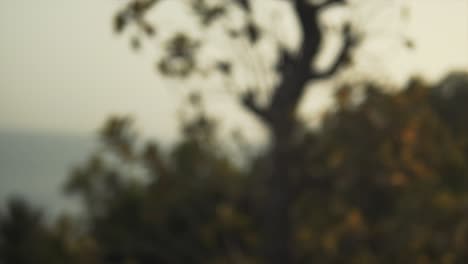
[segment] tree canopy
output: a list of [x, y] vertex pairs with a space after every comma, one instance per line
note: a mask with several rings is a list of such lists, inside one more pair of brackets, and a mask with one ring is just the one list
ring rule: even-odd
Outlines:
[[[344, 0], [330, 0], [318, 2], [310, 2], [306, 0], [282, 1], [262, 1], [260, 8], [266, 9], [269, 4], [283, 4], [282, 14], [288, 7], [296, 21], [301, 37], [297, 48], [293, 49], [287, 47], [280, 35], [274, 28], [263, 27], [259, 25], [257, 17], [259, 13], [255, 2], [247, 0], [233, 1], [220, 1], [191, 0], [173, 2], [172, 12], [179, 19], [196, 17], [183, 25], [187, 27], [189, 23], [199, 25], [198, 29], [205, 33], [196, 38], [196, 29], [186, 33], [175, 30], [169, 32], [170, 38], [162, 45], [162, 55], [157, 63], [157, 67], [162, 74], [173, 77], [185, 78], [194, 74], [206, 75], [216, 71], [233, 82], [238, 91], [238, 98], [241, 105], [265, 125], [271, 135], [270, 168], [264, 172], [265, 194], [261, 210], [264, 217], [263, 230], [265, 243], [264, 248], [269, 263], [285, 263], [291, 260], [292, 249], [291, 244], [292, 234], [290, 219], [292, 196], [289, 186], [294, 175], [290, 175], [292, 164], [295, 154], [292, 150], [299, 126], [296, 116], [296, 111], [309, 83], [333, 76], [341, 68], [350, 63], [350, 52], [357, 43], [357, 38], [350, 23], [345, 23], [341, 26], [342, 38], [341, 49], [328, 69], [321, 71], [311, 67], [320, 52], [324, 31], [319, 19], [324, 10], [334, 5], [346, 5]], [[169, 23], [156, 25], [148, 22], [147, 14], [170, 2], [154, 0], [130, 1], [115, 17], [114, 26], [116, 32], [121, 32], [130, 25], [135, 25], [141, 35], [154, 37], [159, 29], [163, 30]], [[253, 58], [253, 64], [259, 64], [262, 75], [257, 72], [257, 77], [264, 78], [272, 76], [277, 80], [269, 83], [271, 92], [266, 104], [260, 104], [259, 96], [263, 83], [251, 83], [239, 88], [236, 82], [238, 78], [231, 78], [234, 71], [249, 65], [239, 64], [238, 58], [250, 51], [264, 51], [268, 46], [270, 50], [269, 55], [274, 58], [268, 63], [260, 57]], [[215, 36], [224, 40], [225, 45], [234, 46], [233, 44], [242, 43], [242, 51], [233, 52], [219, 46], [213, 47], [222, 50], [209, 57], [211, 38], [206, 32], [216, 26]], [[139, 47], [139, 38], [134, 38], [132, 42], [134, 47]], [[266, 39], [266, 44], [261, 42]]]
[[[468, 177], [468, 154], [466, 118], [461, 114], [465, 109], [467, 83], [465, 74], [453, 74], [437, 85], [431, 86], [416, 78], [399, 92], [389, 94], [370, 82], [354, 86], [343, 86], [336, 94], [337, 108], [326, 115], [322, 128], [315, 131], [305, 130], [300, 142], [294, 145], [293, 174], [290, 187], [294, 197], [291, 210], [292, 254], [294, 263], [462, 263], [466, 258], [468, 216], [466, 212]], [[67, 192], [82, 198], [86, 208], [82, 225], [64, 217], [53, 226], [47, 226], [41, 220], [41, 214], [23, 202], [15, 200], [0, 215], [0, 263], [36, 263], [38, 259], [50, 263], [268, 263], [263, 252], [264, 237], [261, 230], [264, 221], [261, 209], [265, 195], [264, 171], [269, 169], [269, 152], [261, 154], [239, 167], [217, 139], [216, 122], [201, 112], [183, 126], [184, 136], [176, 146], [164, 150], [153, 142], [141, 143], [133, 132], [130, 118], [114, 116], [101, 130], [101, 146], [88, 161], [74, 170], [66, 187]], [[358, 87], [366, 96], [358, 103], [351, 99]]]

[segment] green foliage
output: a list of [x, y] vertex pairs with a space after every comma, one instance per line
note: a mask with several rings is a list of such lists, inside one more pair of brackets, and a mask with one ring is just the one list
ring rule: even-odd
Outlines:
[[[338, 108], [326, 116], [320, 130], [305, 133], [292, 148], [293, 158], [292, 203], [291, 217], [293, 232], [293, 263], [463, 263], [467, 259], [468, 233], [468, 216], [466, 210], [468, 202], [468, 131], [463, 113], [466, 109], [468, 83], [465, 77], [453, 77], [432, 88], [420, 81], [412, 81], [400, 92], [389, 94], [371, 84], [365, 84], [365, 98], [361, 104], [352, 104], [353, 89], [345, 87], [337, 93]], [[82, 198], [85, 205], [86, 224], [77, 229], [77, 224], [64, 218], [51, 228], [43, 224], [39, 212], [16, 200], [0, 217], [0, 263], [264, 263], [261, 252], [263, 242], [260, 233], [263, 212], [258, 205], [262, 202], [264, 187], [259, 179], [269, 167], [267, 154], [261, 155], [242, 168], [235, 165], [216, 137], [216, 123], [201, 112], [194, 119], [183, 124], [183, 136], [179, 143], [164, 152], [156, 143], [141, 144], [132, 130], [131, 119], [118, 117], [110, 119], [101, 132], [102, 147], [88, 161], [73, 172], [66, 188], [68, 192]], [[192, 104], [201, 105], [200, 98], [193, 96]]]
[[466, 256], [466, 239], [468, 234], [465, 229], [468, 218], [466, 213], [468, 178], [466, 135], [468, 130], [461, 130], [461, 120], [452, 118], [439, 110], [441, 102], [447, 107], [464, 108], [463, 95], [468, 87], [468, 82], [459, 83], [459, 93], [450, 99], [437, 97], [440, 87], [432, 90], [419, 81], [413, 81], [404, 90], [394, 95], [386, 94], [368, 84], [365, 102], [356, 107], [344, 103], [336, 112], [326, 117], [321, 132], [309, 136], [314, 145], [306, 147], [304, 154], [304, 163], [297, 166], [313, 168], [307, 177], [320, 178], [309, 189], [300, 194], [296, 207], [297, 253], [305, 264], [313, 260], [320, 263], [462, 263]]
[[16, 263], [20, 264], [39, 263], [49, 263], [53, 264], [68, 263], [76, 264], [85, 263], [95, 263], [92, 245], [85, 238], [76, 239], [72, 238], [70, 222], [66, 218], [62, 218], [56, 226], [52, 228], [45, 225], [41, 212], [31, 207], [28, 203], [23, 200], [15, 198], [9, 201], [5, 212], [0, 215], [0, 263]]
[[[97, 244], [101, 260], [105, 263], [216, 263], [228, 257], [246, 259], [250, 258], [249, 251], [255, 248], [257, 244], [254, 225], [245, 192], [246, 175], [214, 146], [214, 123], [202, 115], [184, 126], [186, 137], [166, 155], [161, 152], [156, 144], [150, 142], [140, 150], [127, 142], [134, 142], [127, 139], [129, 118], [115, 118], [110, 120], [102, 131], [102, 139], [105, 144], [101, 155], [95, 156], [83, 167], [76, 170], [68, 185], [68, 191], [79, 195], [86, 201], [91, 233]], [[146, 170], [146, 175], [140, 179], [132, 178], [117, 166], [123, 162], [129, 162]], [[104, 155], [117, 154], [120, 159], [116, 167], [106, 163]]]

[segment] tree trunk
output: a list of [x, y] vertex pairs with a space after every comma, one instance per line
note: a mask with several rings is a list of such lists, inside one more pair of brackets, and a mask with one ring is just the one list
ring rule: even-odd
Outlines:
[[291, 175], [289, 175], [291, 170], [290, 162], [291, 158], [291, 154], [290, 147], [292, 131], [291, 122], [285, 122], [288, 120], [278, 120], [278, 124], [273, 131], [273, 143], [271, 157], [271, 165], [268, 179], [266, 183], [267, 191], [267, 196], [265, 202], [265, 233], [266, 260], [268, 264], [277, 264], [292, 263], [292, 230], [290, 218], [291, 203], [290, 184]]
[[272, 142], [270, 171], [266, 182], [266, 195], [264, 203], [264, 223], [265, 255], [267, 264], [279, 264], [294, 263], [293, 248], [293, 229], [290, 218], [293, 200], [291, 190], [291, 184], [295, 155], [294, 150], [294, 139], [297, 127], [297, 122], [295, 113], [309, 81], [313, 81], [331, 76], [337, 72], [339, 68], [345, 64], [353, 43], [349, 30], [345, 29], [343, 33], [343, 46], [336, 59], [329, 69], [323, 72], [311, 71], [310, 64], [315, 58], [318, 53], [322, 37], [322, 33], [318, 21], [320, 10], [325, 7], [335, 3], [342, 3], [342, 0], [329, 0], [317, 5], [312, 5], [306, 0], [294, 0], [294, 7], [297, 13], [303, 34], [302, 44], [298, 53], [293, 56], [282, 50], [282, 59], [279, 63], [281, 82], [274, 90], [270, 104], [265, 110], [259, 109], [248, 100], [246, 105], [255, 113], [265, 120], [271, 132]]

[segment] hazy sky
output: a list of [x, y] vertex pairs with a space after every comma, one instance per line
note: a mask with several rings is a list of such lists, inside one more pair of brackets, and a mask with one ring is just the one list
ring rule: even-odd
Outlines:
[[[115, 10], [124, 1], [114, 0], [17, 0], [0, 2], [0, 129], [14, 130], [19, 129], [62, 132], [87, 133], [94, 132], [111, 113], [130, 113], [134, 115], [143, 130], [151, 130], [158, 136], [170, 136], [176, 132], [175, 122], [178, 94], [155, 76], [152, 61], [144, 53], [134, 53], [129, 50], [127, 38], [112, 35], [111, 18]], [[468, 69], [468, 0], [418, 0], [413, 2], [414, 9], [410, 22], [404, 32], [415, 36], [416, 50], [411, 53], [397, 52], [391, 49], [381, 50], [377, 47], [370, 47], [369, 67], [378, 66], [392, 76], [399, 76], [403, 72], [416, 71], [436, 79], [448, 69]], [[374, 21], [385, 24], [387, 17], [383, 11], [380, 18], [373, 17]], [[222, 110], [224, 102], [220, 101], [217, 107]], [[381, 59], [372, 60], [377, 52]]]
[[[175, 95], [168, 89], [163, 89], [152, 71], [153, 69], [145, 58], [129, 51], [127, 41], [112, 34], [111, 19], [113, 12], [121, 1], [103, 0], [98, 1], [92, 0], [17, 0], [13, 1], [0, 1], [0, 77], [0, 129], [26, 129], [83, 133], [94, 131], [112, 113], [134, 113], [144, 121], [162, 124], [168, 123], [173, 119]], [[158, 126], [158, 133], [167, 134], [172, 132], [171, 126]]]

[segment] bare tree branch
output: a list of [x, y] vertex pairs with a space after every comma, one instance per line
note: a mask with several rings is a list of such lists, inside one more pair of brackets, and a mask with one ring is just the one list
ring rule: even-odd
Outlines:
[[302, 95], [305, 88], [305, 84], [311, 77], [312, 72], [310, 68], [310, 64], [318, 53], [322, 37], [322, 33], [318, 21], [318, 14], [319, 10], [315, 6], [310, 4], [305, 0], [293, 0], [295, 10], [296, 10], [302, 32], [303, 38], [301, 46], [298, 53], [291, 56], [282, 50], [282, 59], [279, 65], [281, 70], [280, 74], [282, 78], [281, 82], [274, 91], [269, 109], [277, 111], [280, 111], [284, 114], [289, 115], [289, 113], [294, 111]]
[[321, 9], [321, 8], [325, 8], [331, 5], [336, 4], [344, 4], [345, 2], [345, 0], [329, 0], [327, 1], [326, 1], [317, 5], [316, 4], [316, 8]]
[[253, 113], [263, 121], [267, 123], [269, 122], [269, 118], [266, 110], [260, 107], [256, 101], [256, 95], [255, 93], [251, 91], [246, 91], [241, 97], [242, 102], [243, 106]]
[[313, 72], [310, 78], [316, 79], [327, 78], [333, 75], [343, 66], [347, 65], [350, 61], [350, 53], [353, 48], [357, 42], [356, 38], [352, 35], [351, 30], [349, 25], [346, 25], [343, 31], [343, 45], [340, 51], [332, 65], [326, 70], [322, 72]]

